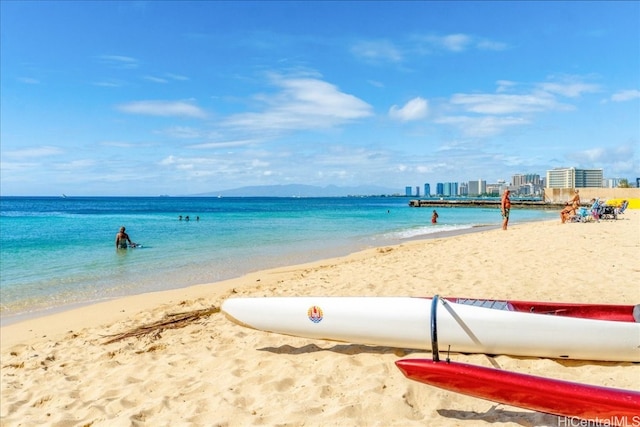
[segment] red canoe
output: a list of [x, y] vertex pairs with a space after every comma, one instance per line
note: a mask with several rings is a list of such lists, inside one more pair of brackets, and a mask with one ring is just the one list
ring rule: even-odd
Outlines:
[[614, 321], [631, 322], [640, 322], [640, 305], [589, 304], [575, 303], [543, 302], [529, 301], [476, 299], [452, 297], [444, 297], [442, 298], [455, 303], [491, 308], [506, 311], [527, 312], [560, 316]]
[[398, 367], [407, 378], [444, 389], [500, 403], [545, 413], [585, 420], [594, 425], [610, 425], [623, 426], [640, 425], [640, 392], [582, 384], [454, 362], [434, 361], [427, 359], [406, 359], [395, 362]]

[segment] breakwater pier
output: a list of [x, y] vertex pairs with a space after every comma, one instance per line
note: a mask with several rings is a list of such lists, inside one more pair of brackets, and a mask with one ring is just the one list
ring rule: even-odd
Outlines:
[[[413, 199], [408, 202], [410, 207], [494, 207], [499, 208], [501, 203], [500, 199]], [[556, 209], [560, 206], [565, 205], [562, 203], [553, 203], [540, 200], [519, 200], [511, 198], [511, 202], [512, 208], [529, 208], [552, 209]]]

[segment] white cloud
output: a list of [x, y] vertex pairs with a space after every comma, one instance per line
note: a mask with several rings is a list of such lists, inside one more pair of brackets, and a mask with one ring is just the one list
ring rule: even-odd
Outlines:
[[361, 58], [372, 61], [397, 62], [402, 61], [403, 56], [400, 50], [392, 43], [385, 40], [379, 41], [363, 41], [355, 43], [351, 48], [352, 53]]
[[506, 80], [499, 80], [497, 83], [498, 86], [496, 90], [497, 93], [501, 93], [506, 92], [510, 90], [515, 86], [518, 84], [514, 82]]
[[96, 161], [92, 159], [80, 159], [76, 160], [73, 160], [63, 163], [58, 164], [56, 167], [57, 170], [70, 171], [75, 171], [93, 168], [96, 164]]
[[450, 101], [453, 105], [461, 106], [465, 111], [483, 114], [502, 114], [525, 113], [545, 111], [558, 108], [559, 105], [553, 96], [545, 93], [537, 94], [512, 95], [508, 94], [457, 94], [453, 95]]
[[539, 86], [543, 91], [571, 98], [578, 97], [585, 93], [594, 93], [600, 90], [598, 85], [578, 82], [557, 83], [553, 82], [540, 83]]
[[282, 90], [275, 95], [261, 95], [255, 98], [266, 105], [263, 112], [238, 114], [228, 118], [226, 125], [244, 129], [265, 130], [295, 130], [325, 128], [329, 128], [372, 115], [372, 107], [368, 104], [355, 96], [341, 92], [336, 86], [321, 80], [310, 78], [282, 78], [276, 76], [272, 82]]
[[459, 33], [444, 35], [429, 35], [413, 37], [418, 42], [417, 51], [423, 54], [431, 53], [434, 51], [445, 51], [457, 53], [467, 51], [472, 49], [483, 50], [489, 50], [498, 51], [508, 49], [508, 44], [484, 38], [479, 38], [472, 35]]
[[202, 118], [206, 117], [206, 113], [199, 107], [191, 103], [183, 101], [166, 101], [147, 100], [143, 101], [135, 101], [119, 105], [117, 109], [125, 113], [158, 116], [169, 116]]
[[614, 147], [597, 147], [574, 152], [568, 155], [568, 158], [586, 164], [596, 164], [621, 162], [633, 158], [637, 153], [637, 149], [636, 149], [630, 145], [621, 145]]
[[128, 142], [112, 140], [110, 141], [104, 141], [100, 143], [100, 145], [108, 147], [125, 148], [131, 148], [136, 146], [135, 144]]
[[446, 52], [459, 53], [472, 50], [487, 51], [500, 51], [508, 49], [507, 43], [500, 42], [463, 33], [455, 33], [444, 35], [413, 35], [403, 43], [394, 43], [388, 40], [372, 40], [360, 41], [352, 45], [350, 50], [356, 57], [372, 63], [400, 63], [413, 56], [420, 56], [429, 55], [435, 52]]
[[418, 120], [425, 118], [429, 112], [429, 108], [428, 101], [420, 97], [417, 97], [407, 102], [403, 107], [398, 107], [397, 105], [393, 105], [389, 110], [389, 114], [391, 118], [404, 122]]
[[617, 92], [611, 96], [611, 101], [618, 102], [630, 101], [631, 100], [640, 98], [640, 90], [636, 90], [634, 89], [632, 90], [626, 90]]
[[21, 77], [17, 80], [21, 82], [21, 83], [34, 85], [39, 84], [40, 84], [40, 81], [37, 79], [29, 77]]
[[138, 68], [139, 64], [138, 60], [134, 58], [126, 56], [118, 55], [101, 55], [97, 57], [98, 61], [113, 68], [122, 69], [133, 69]]
[[432, 39], [443, 48], [450, 51], [456, 52], [460, 52], [465, 50], [470, 45], [472, 41], [470, 37], [464, 34], [453, 34], [449, 35]]
[[47, 157], [63, 153], [63, 150], [57, 147], [51, 146], [42, 146], [40, 147], [36, 147], [13, 150], [3, 151], [3, 156], [11, 157], [16, 158], [32, 158]]
[[169, 156], [163, 159], [159, 162], [160, 164], [165, 166], [168, 165], [172, 165], [176, 163], [177, 161], [176, 157], [172, 155], [169, 155]]
[[607, 146], [595, 147], [573, 152], [567, 154], [567, 159], [579, 166], [603, 168], [607, 176], [612, 177], [629, 175], [634, 176], [640, 167], [640, 161], [638, 157], [638, 153], [637, 144], [629, 143], [615, 146]]
[[157, 132], [159, 133], [173, 138], [184, 139], [191, 139], [200, 138], [203, 136], [201, 131], [197, 129], [191, 127], [181, 126], [176, 126]]
[[535, 114], [553, 111], [565, 111], [574, 110], [576, 106], [566, 103], [560, 102], [561, 97], [576, 98], [585, 93], [596, 92], [600, 90], [599, 86], [581, 82], [578, 76], [566, 76], [557, 81], [535, 83], [522, 90], [522, 85], [514, 81], [504, 80], [497, 81], [496, 93], [460, 93], [452, 95], [448, 102], [441, 110], [447, 113], [434, 121], [440, 124], [446, 124], [459, 128], [463, 135], [480, 138], [497, 135], [508, 128], [530, 124], [534, 120]]
[[168, 83], [168, 81], [167, 79], [154, 76], [150, 76], [148, 75], [143, 77], [145, 80], [150, 81], [155, 83], [159, 83], [164, 84]]
[[169, 78], [175, 80], [181, 81], [185, 81], [189, 80], [189, 78], [185, 76], [171, 73], [166, 73], [165, 75]]
[[[12, 162], [2, 161], [0, 164], [0, 170], [2, 174], [2, 182], [23, 182], [26, 178], [30, 176], [32, 171], [40, 167], [39, 163], [27, 162]], [[23, 174], [18, 176], [18, 173]]]
[[479, 40], [476, 44], [477, 48], [480, 50], [485, 50], [500, 51], [504, 50], [508, 48], [508, 46], [506, 43], [493, 41], [486, 39], [482, 39], [484, 40]]
[[111, 79], [107, 79], [109, 80], [100, 81], [93, 83], [93, 85], [103, 87], [121, 87], [125, 85], [125, 83], [119, 80]]
[[472, 117], [466, 116], [450, 116], [437, 119], [436, 123], [457, 126], [465, 137], [482, 138], [493, 136], [501, 133], [507, 128], [524, 125], [530, 123], [530, 120], [520, 117], [513, 117], [509, 116], [505, 117], [489, 116]]
[[210, 149], [229, 148], [240, 147], [254, 144], [258, 142], [258, 140], [249, 139], [245, 140], [223, 141], [215, 142], [211, 142], [191, 145], [187, 148], [196, 149]]

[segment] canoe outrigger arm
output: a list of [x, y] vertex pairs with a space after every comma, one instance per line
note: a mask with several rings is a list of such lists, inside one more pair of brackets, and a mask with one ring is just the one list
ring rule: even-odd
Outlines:
[[432, 300], [430, 325], [431, 329], [432, 356], [434, 362], [438, 362], [440, 360], [439, 357], [438, 341], [437, 332], [437, 308], [439, 299], [439, 295], [434, 295]]
[[[437, 310], [438, 302], [442, 301], [443, 305], [447, 305], [446, 300], [441, 300], [439, 296], [435, 295], [432, 300], [431, 313], [431, 333], [432, 353], [432, 357], [434, 362], [439, 362], [439, 350], [437, 332]], [[451, 346], [449, 345], [447, 351], [447, 355], [446, 362], [449, 363], [450, 361], [449, 355]]]

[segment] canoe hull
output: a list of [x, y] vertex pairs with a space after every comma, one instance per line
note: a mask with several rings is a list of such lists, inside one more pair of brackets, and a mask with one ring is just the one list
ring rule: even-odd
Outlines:
[[398, 367], [407, 378], [444, 389], [500, 403], [555, 415], [578, 418], [602, 425], [640, 425], [640, 392], [589, 385], [547, 378], [454, 362], [436, 362], [426, 359], [407, 359], [395, 362]]
[[[640, 361], [640, 323], [598, 320], [497, 310], [444, 301], [436, 309], [438, 343], [440, 350], [464, 353], [504, 354], [521, 356], [610, 361]], [[260, 330], [301, 337], [392, 347], [431, 350], [431, 313], [432, 299], [404, 297], [270, 297], [266, 298], [230, 298], [223, 303], [222, 311], [232, 320], [244, 326]]]

